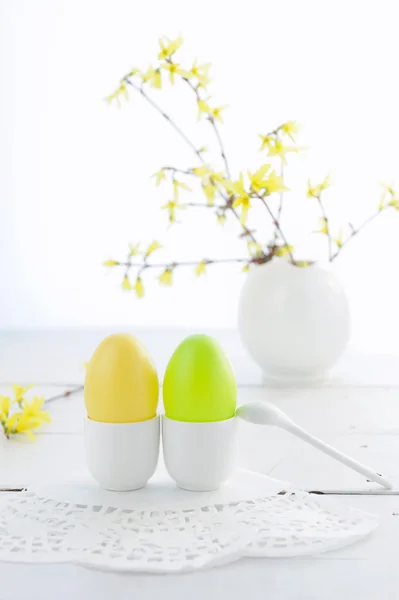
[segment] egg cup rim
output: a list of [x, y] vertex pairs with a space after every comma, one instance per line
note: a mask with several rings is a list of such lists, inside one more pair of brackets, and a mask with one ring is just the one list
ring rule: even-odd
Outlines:
[[85, 419], [90, 422], [102, 425], [119, 426], [125, 426], [138, 425], [144, 423], [148, 423], [152, 421], [159, 420], [161, 416], [160, 414], [156, 414], [155, 416], [148, 419], [145, 419], [138, 421], [118, 422], [100, 421], [91, 418], [86, 413], [85, 418]]
[[184, 421], [167, 417], [164, 413], [160, 416], [165, 420], [178, 423], [183, 423], [189, 425], [205, 425], [214, 424], [225, 423], [233, 420], [237, 418], [237, 416], [235, 413], [233, 416], [226, 419], [221, 420], [207, 421]]

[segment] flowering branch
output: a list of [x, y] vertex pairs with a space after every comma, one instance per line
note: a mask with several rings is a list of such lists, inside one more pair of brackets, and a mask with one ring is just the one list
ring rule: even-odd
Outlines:
[[9, 396], [0, 396], [0, 423], [7, 439], [16, 434], [22, 433], [34, 440], [35, 437], [32, 431], [38, 428], [44, 423], [52, 422], [48, 412], [41, 410], [45, 401], [44, 398], [35, 396], [30, 403], [25, 397], [26, 392], [34, 386], [30, 385], [26, 387], [15, 384], [12, 386], [14, 395], [13, 399]]
[[[142, 86], [136, 85], [127, 75], [121, 80], [125, 82], [129, 85], [137, 92], [141, 94], [157, 112], [163, 116], [192, 149], [203, 165], [205, 162], [201, 154], [201, 153], [178, 126], [165, 111], [146, 94]], [[221, 148], [222, 157], [224, 158], [228, 174], [229, 170], [221, 139], [213, 119], [210, 120], [217, 134]], [[252, 232], [250, 232], [241, 222], [241, 226], [244, 230], [246, 234], [252, 241], [257, 242]], [[232, 206], [227, 204], [226, 209], [230, 209], [238, 220], [240, 221], [239, 215], [236, 212]], [[188, 174], [187, 172], [180, 169], [176, 169], [172, 167], [168, 167], [168, 170]], [[196, 91], [188, 79], [184, 78], [184, 80], [188, 82], [194, 91]], [[170, 64], [174, 64], [171, 61]]]
[[[119, 105], [121, 96], [128, 99], [128, 86], [143, 97], [173, 128], [195, 155], [199, 165], [191, 168], [178, 168], [170, 165], [162, 168], [155, 174], [157, 185], [168, 179], [172, 185], [173, 197], [162, 208], [168, 211], [170, 223], [176, 223], [178, 211], [188, 208], [210, 208], [222, 225], [230, 211], [240, 223], [241, 232], [238, 238], [246, 240], [249, 254], [249, 258], [225, 259], [203, 259], [198, 263], [191, 261], [164, 263], [150, 263], [149, 256], [161, 246], [155, 240], [143, 253], [138, 246], [129, 245], [129, 252], [125, 261], [108, 260], [104, 264], [109, 267], [118, 266], [124, 268], [123, 290], [135, 290], [140, 298], [144, 293], [141, 276], [146, 270], [155, 268], [164, 269], [159, 278], [161, 284], [171, 285], [173, 270], [181, 266], [194, 266], [197, 275], [202, 275], [208, 265], [232, 262], [246, 263], [243, 270], [247, 270], [252, 264], [264, 264], [276, 256], [287, 255], [294, 266], [307, 266], [308, 262], [294, 259], [293, 248], [289, 243], [280, 225], [284, 204], [284, 192], [289, 191], [284, 184], [284, 174], [287, 154], [300, 152], [303, 148], [295, 145], [295, 137], [298, 132], [298, 126], [295, 121], [287, 121], [265, 135], [261, 135], [261, 151], [266, 151], [271, 160], [279, 159], [281, 166], [278, 174], [271, 164], [263, 164], [254, 172], [240, 173], [237, 179], [232, 176], [218, 123], [223, 123], [222, 114], [226, 106], [212, 106], [207, 90], [210, 64], [198, 64], [195, 60], [190, 69], [184, 69], [174, 58], [183, 42], [182, 38], [171, 40], [161, 37], [157, 65], [151, 65], [143, 72], [135, 68], [123, 77], [117, 90], [106, 99], [110, 102], [116, 101]], [[205, 117], [212, 127], [223, 163], [223, 171], [218, 172], [204, 158], [205, 148], [198, 148], [177, 124], [146, 92], [145, 85], [160, 90], [166, 73], [171, 84], [180, 79], [194, 94], [200, 118]], [[321, 213], [321, 227], [317, 232], [327, 236], [329, 261], [334, 260], [349, 241], [384, 209], [390, 205], [399, 211], [399, 197], [394, 194], [392, 188], [386, 187], [390, 195], [389, 201], [382, 200], [378, 212], [372, 215], [357, 229], [353, 228], [349, 236], [344, 241], [341, 230], [337, 237], [333, 237], [321, 193], [330, 185], [328, 176], [322, 183], [315, 186], [308, 185], [308, 196], [317, 200]], [[260, 243], [256, 232], [247, 225], [248, 216], [254, 199], [261, 201], [271, 219], [273, 240], [268, 243]], [[181, 191], [192, 192], [186, 182], [186, 176], [199, 183], [207, 203], [180, 201]], [[273, 193], [280, 199], [275, 210], [271, 208], [273, 204], [270, 197]], [[136, 280], [133, 286], [129, 278], [131, 269], [136, 269]], [[141, 255], [140, 261], [132, 257]]]
[[388, 205], [378, 210], [365, 220], [359, 227], [355, 228], [350, 224], [351, 232], [347, 238], [347, 239], [338, 244], [336, 252], [332, 254], [330, 258], [330, 262], [336, 259], [341, 252], [344, 246], [352, 239], [365, 227], [380, 215], [380, 213], [388, 207]]

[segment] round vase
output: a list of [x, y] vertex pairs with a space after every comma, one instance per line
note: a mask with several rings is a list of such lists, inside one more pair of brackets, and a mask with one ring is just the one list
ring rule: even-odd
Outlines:
[[90, 473], [100, 486], [108, 490], [117, 491], [129, 491], [141, 488], [145, 485], [155, 472], [158, 460], [160, 439], [160, 418], [157, 416], [149, 420], [127, 423], [108, 423], [95, 421], [86, 417], [84, 433], [87, 465]]
[[217, 489], [228, 479], [236, 467], [237, 459], [237, 421], [236, 417], [221, 421], [209, 422], [185, 422], [175, 420], [162, 416], [162, 440], [165, 466], [169, 474], [180, 488], [191, 491], [209, 491]]
[[293, 381], [307, 380], [320, 378], [341, 356], [347, 344], [350, 333], [350, 316], [347, 298], [341, 285], [331, 271], [315, 264], [303, 268], [294, 266], [284, 259], [275, 258], [268, 263], [256, 267], [249, 274], [243, 287], [239, 303], [238, 324], [241, 339], [252, 358], [261, 368], [266, 378]]

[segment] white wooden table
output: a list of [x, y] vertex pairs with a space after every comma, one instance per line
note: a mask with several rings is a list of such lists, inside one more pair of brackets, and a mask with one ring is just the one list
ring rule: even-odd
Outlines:
[[[239, 598], [291, 600], [356, 599], [396, 599], [399, 595], [399, 495], [395, 495], [399, 489], [399, 361], [392, 357], [346, 357], [324, 382], [298, 388], [261, 387], [261, 373], [245, 355], [234, 332], [217, 332], [236, 368], [240, 385], [239, 403], [268, 398], [308, 430], [388, 476], [395, 484], [394, 494], [374, 495], [378, 487], [284, 432], [271, 428], [255, 428], [243, 422], [240, 426], [240, 465], [294, 483], [307, 490], [348, 491], [355, 495], [337, 495], [336, 500], [380, 515], [381, 525], [371, 537], [356, 545], [317, 557], [277, 560], [242, 560], [230, 566], [183, 576], [121, 575], [96, 571], [70, 565], [40, 566], [0, 563], [0, 599], [81, 600], [139, 598], [145, 600], [160, 597], [167, 599]], [[40, 332], [0, 333], [0, 393], [5, 393], [7, 384], [37, 382], [36, 392], [49, 397], [81, 382], [84, 375], [82, 364], [106, 332]], [[61, 473], [67, 478], [85, 470], [82, 439], [84, 410], [82, 393], [50, 404], [53, 422], [40, 432], [37, 443], [18, 440], [0, 443], [0, 488], [22, 487], [36, 481], [50, 481]], [[151, 350], [161, 374], [173, 348], [187, 332], [137, 332]]]

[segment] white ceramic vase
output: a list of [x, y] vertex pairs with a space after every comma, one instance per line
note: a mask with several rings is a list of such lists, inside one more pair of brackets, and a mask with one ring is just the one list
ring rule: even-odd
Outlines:
[[148, 420], [128, 423], [107, 423], [95, 421], [86, 417], [85, 424], [85, 444], [87, 465], [90, 473], [100, 486], [106, 489], [114, 491], [129, 491], [141, 488], [145, 485], [155, 472], [158, 460], [160, 440], [160, 416]]
[[284, 259], [275, 258], [268, 263], [256, 267], [248, 275], [242, 291], [239, 304], [238, 325], [241, 338], [250, 355], [261, 368], [266, 378], [294, 381], [320, 378], [342, 355], [350, 336], [350, 316], [347, 298], [342, 287], [332, 272], [315, 264], [304, 268], [294, 266]]
[[227, 420], [211, 422], [184, 422], [170, 419], [162, 416], [162, 441], [165, 466], [169, 474], [179, 487], [191, 491], [209, 491], [217, 489], [228, 479], [236, 467], [237, 459], [237, 418], [233, 417]]

